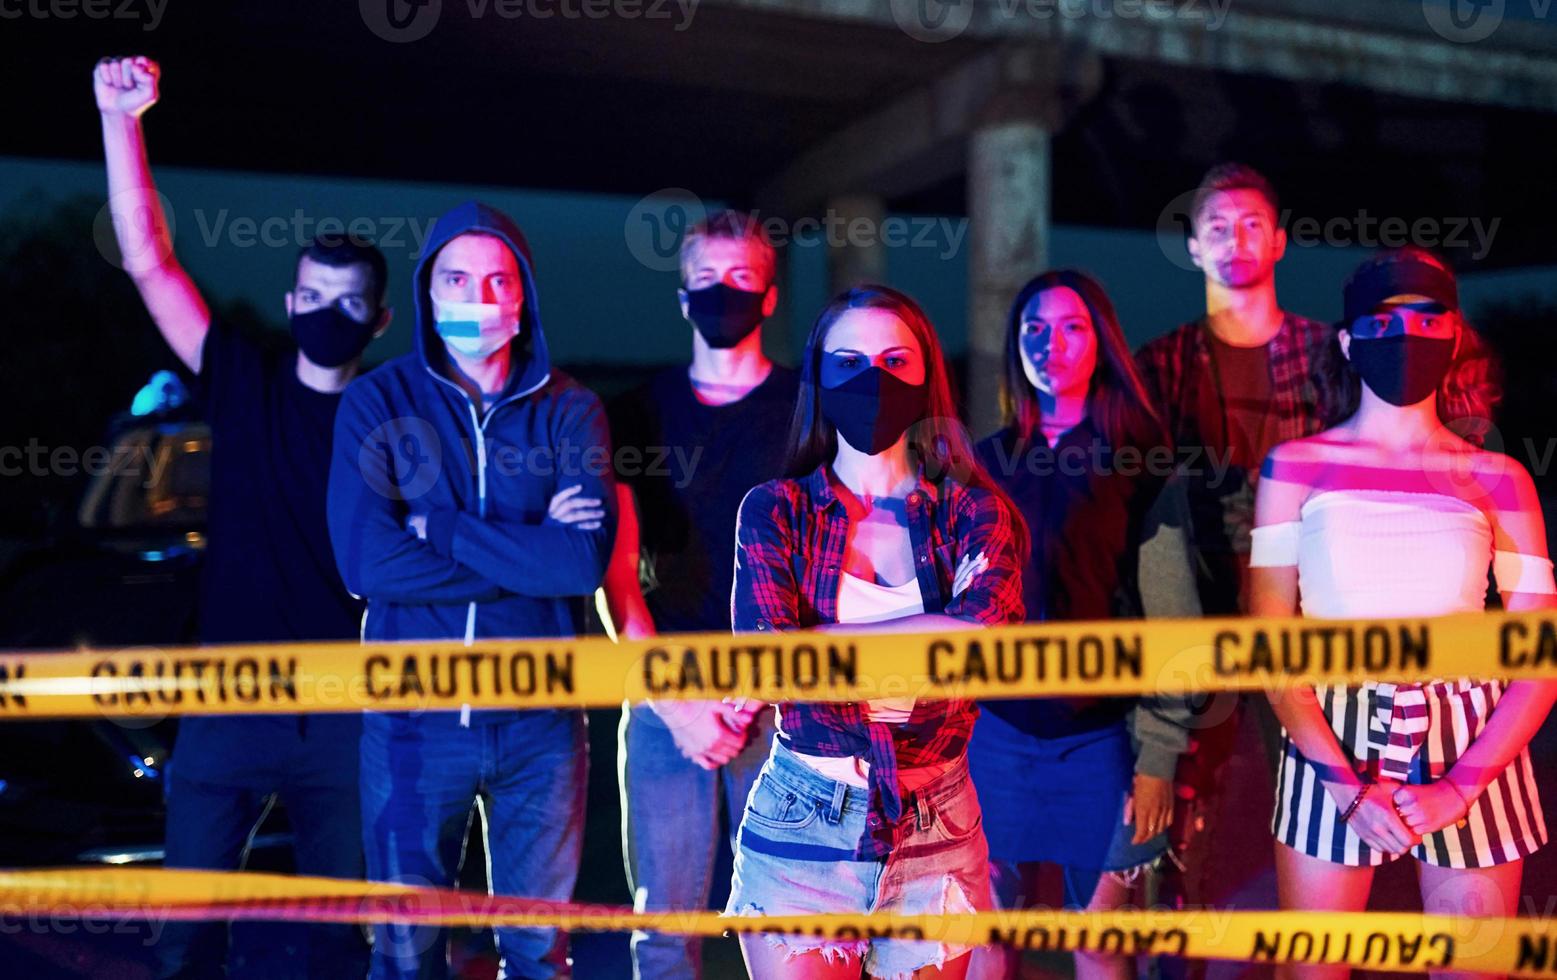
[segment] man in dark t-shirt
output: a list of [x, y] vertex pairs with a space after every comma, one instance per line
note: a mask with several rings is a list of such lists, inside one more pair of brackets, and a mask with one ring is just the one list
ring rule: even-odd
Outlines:
[[[1274, 188], [1257, 170], [1238, 164], [1221, 164], [1208, 171], [1192, 200], [1187, 248], [1204, 276], [1208, 314], [1147, 343], [1137, 354], [1143, 378], [1184, 462], [1190, 531], [1202, 607], [1207, 615], [1241, 615], [1246, 611], [1255, 492], [1262, 462], [1274, 446], [1337, 425], [1355, 409], [1355, 384], [1341, 356], [1334, 327], [1283, 311], [1277, 300], [1275, 269], [1287, 247]], [[1250, 863], [1239, 835], [1261, 811], [1269, 814], [1270, 782], [1281, 753], [1282, 731], [1265, 694], [1221, 692], [1201, 698], [1194, 749], [1185, 757], [1177, 782], [1192, 793], [1185, 815], [1174, 817], [1184, 871], [1177, 881], [1170, 872], [1159, 897], [1170, 904], [1223, 907], [1248, 883], [1270, 868]], [[1466, 341], [1477, 353], [1478, 374], [1445, 388], [1440, 417], [1471, 438], [1485, 429], [1498, 396], [1494, 366], [1483, 346], [1468, 332]], [[1202, 961], [1183, 961], [1164, 968], [1169, 978], [1204, 976]]]
[[772, 364], [765, 378], [738, 400], [717, 406], [700, 400], [687, 367], [679, 366], [658, 372], [649, 382], [614, 401], [609, 410], [615, 445], [640, 449], [643, 462], [627, 477], [638, 508], [641, 560], [638, 570], [648, 609], [658, 632], [718, 631], [729, 630], [735, 522], [740, 501], [751, 487], [781, 473], [786, 432], [798, 393], [796, 372]]
[[[335, 415], [344, 387], [358, 372], [363, 349], [387, 327], [385, 259], [376, 248], [356, 238], [321, 236], [301, 249], [294, 288], [284, 296], [294, 342], [268, 344], [213, 321], [208, 305], [175, 256], [147, 160], [140, 117], [157, 99], [159, 68], [147, 58], [104, 59], [94, 70], [114, 227], [124, 264], [162, 336], [192, 373], [212, 434], [208, 540], [201, 580], [200, 641], [210, 644], [353, 639], [359, 632], [363, 605], [345, 589], [336, 567], [326, 525], [326, 490]], [[351, 879], [364, 875], [358, 781], [359, 713], [306, 715], [191, 716], [183, 721], [168, 770], [165, 866], [210, 869], [239, 868], [250, 836], [274, 798], [283, 800], [292, 830], [298, 872]], [[221, 976], [226, 942], [222, 923], [168, 923], [158, 943], [159, 977]], [[307, 955], [309, 976], [363, 976], [368, 968], [363, 932], [353, 925], [310, 926]]]
[[[798, 395], [798, 374], [774, 364], [763, 354], [761, 324], [777, 303], [774, 251], [751, 216], [722, 211], [690, 231], [682, 244], [681, 309], [694, 328], [692, 365], [669, 368], [615, 402], [609, 410], [619, 469], [620, 525], [604, 587], [616, 630], [632, 639], [667, 632], [730, 631], [736, 518], [741, 500], [752, 487], [781, 475], [786, 438]], [[626, 706], [621, 728], [623, 828], [626, 865], [637, 908], [652, 910], [703, 909], [709, 901], [722, 813], [733, 834], [772, 737], [772, 710], [755, 714], [722, 704], [672, 701]], [[696, 978], [701, 972], [698, 940], [639, 932], [632, 938], [633, 975], [640, 980]]]
[[1144, 380], [1186, 466], [1185, 481], [1191, 511], [1202, 607], [1208, 615], [1238, 615], [1243, 611], [1255, 485], [1263, 458], [1275, 444], [1315, 433], [1337, 414], [1332, 403], [1340, 396], [1331, 380], [1334, 328], [1281, 309], [1276, 296], [1275, 267], [1285, 253], [1286, 233], [1279, 225], [1275, 192], [1261, 174], [1245, 166], [1227, 163], [1208, 173], [1195, 197], [1188, 246], [1206, 284], [1208, 314], [1147, 343], [1137, 356]]
[[[1213, 168], [1203, 180], [1192, 205], [1189, 252], [1204, 275], [1208, 314], [1146, 344], [1137, 355], [1143, 377], [1183, 461], [1191, 545], [1202, 607], [1207, 615], [1240, 615], [1245, 608], [1255, 491], [1261, 462], [1275, 444], [1317, 432], [1335, 415], [1336, 391], [1330, 378], [1334, 329], [1281, 309], [1276, 297], [1275, 268], [1287, 248], [1274, 189], [1261, 174], [1243, 165], [1228, 164]], [[1262, 693], [1244, 699], [1225, 691], [1200, 699], [1194, 721], [1194, 744], [1181, 763], [1177, 783], [1191, 794], [1173, 821], [1183, 872], [1167, 871], [1161, 892], [1164, 901], [1220, 906], [1232, 900], [1250, 870], [1237, 845], [1213, 846], [1219, 827], [1229, 820], [1222, 839], [1254, 804], [1266, 806], [1280, 729]], [[1189, 961], [1164, 968], [1169, 975], [1202, 975], [1202, 965]], [[1235, 768], [1246, 769], [1246, 779], [1229, 780]]]

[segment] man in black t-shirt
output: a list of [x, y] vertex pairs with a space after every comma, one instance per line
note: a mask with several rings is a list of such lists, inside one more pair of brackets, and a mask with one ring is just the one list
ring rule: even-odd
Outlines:
[[[1221, 164], [1207, 172], [1192, 201], [1187, 247], [1205, 282], [1207, 315], [1148, 342], [1137, 355], [1143, 377], [1185, 465], [1189, 535], [1201, 604], [1206, 615], [1238, 615], [1245, 612], [1255, 489], [1262, 460], [1275, 444], [1317, 432], [1334, 416], [1335, 393], [1329, 384], [1334, 328], [1281, 308], [1274, 273], [1288, 245], [1275, 190], [1260, 173], [1242, 164]], [[1267, 807], [1281, 731], [1264, 695], [1222, 692], [1197, 699], [1192, 750], [1182, 760], [1176, 783], [1190, 795], [1172, 821], [1181, 870], [1166, 870], [1160, 898], [1193, 906], [1221, 906], [1231, 901], [1258, 866], [1247, 859], [1234, 835], [1252, 809]], [[1168, 976], [1204, 976], [1203, 963], [1177, 960], [1164, 968]]]
[[[776, 308], [775, 253], [753, 218], [723, 211], [689, 231], [681, 247], [681, 313], [693, 325], [691, 366], [667, 369], [614, 403], [609, 410], [619, 469], [619, 526], [604, 589], [617, 632], [634, 639], [665, 632], [730, 631], [736, 517], [740, 502], [751, 487], [781, 475], [786, 438], [798, 393], [798, 374], [772, 363], [762, 352], [761, 322]], [[629, 881], [639, 909], [704, 909], [709, 899], [723, 813], [733, 834], [772, 737], [772, 709], [755, 714], [718, 703], [670, 701], [626, 706], [621, 727], [623, 835]], [[637, 932], [631, 941], [635, 978], [696, 978], [701, 972], [698, 940]]]
[[1205, 280], [1208, 314], [1145, 344], [1137, 356], [1144, 380], [1187, 466], [1186, 485], [1189, 493], [1201, 604], [1208, 615], [1239, 615], [1244, 609], [1254, 490], [1263, 458], [1275, 444], [1315, 433], [1335, 416], [1329, 373], [1334, 328], [1282, 309], [1277, 298], [1275, 268], [1285, 253], [1287, 240], [1274, 190], [1261, 173], [1241, 164], [1222, 164], [1208, 172], [1194, 198], [1188, 247]]
[[[112, 217], [124, 264], [161, 334], [194, 375], [212, 434], [208, 544], [202, 573], [199, 633], [204, 644], [353, 639], [360, 630], [362, 604], [347, 592], [338, 574], [326, 526], [326, 491], [334, 418], [344, 387], [358, 372], [364, 347], [387, 327], [391, 314], [381, 306], [387, 278], [384, 257], [375, 247], [355, 238], [319, 238], [302, 249], [285, 303], [295, 344], [265, 345], [212, 320], [208, 305], [175, 256], [147, 159], [140, 116], [157, 101], [159, 69], [149, 58], [106, 59], [95, 66], [94, 83], [102, 123]], [[284, 801], [293, 834], [297, 872], [353, 879], [364, 875], [358, 782], [359, 713], [296, 716], [198, 716], [184, 719], [168, 770], [166, 867], [236, 869], [250, 836], [274, 797]], [[158, 944], [159, 977], [222, 976], [225, 939], [222, 923], [169, 923]], [[362, 931], [351, 924], [309, 927], [309, 976], [365, 976], [368, 953]]]

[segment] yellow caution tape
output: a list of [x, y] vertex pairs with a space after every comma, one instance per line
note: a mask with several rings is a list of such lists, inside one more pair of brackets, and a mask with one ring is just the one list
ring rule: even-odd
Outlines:
[[435, 888], [269, 874], [126, 869], [69, 869], [0, 872], [0, 921], [31, 918], [264, 920], [424, 924], [430, 926], [551, 926], [573, 931], [653, 931], [682, 935], [712, 936], [727, 933], [772, 933], [842, 941], [888, 939], [928, 940], [963, 946], [997, 943], [1023, 949], [1224, 959], [1262, 963], [1328, 963], [1387, 970], [1454, 970], [1557, 978], [1557, 926], [1545, 919], [1471, 918], [1405, 913], [1314, 913], [1218, 910], [1083, 912], [1034, 910], [940, 915], [851, 914], [722, 917], [712, 912], [636, 913], [626, 908], [497, 896]]
[[1470, 676], [1511, 678], [1557, 678], [1557, 620], [1549, 610], [1537, 613], [1486, 612], [1425, 619], [1339, 620], [1249, 618], [1051, 623], [921, 634], [770, 633], [673, 635], [623, 642], [604, 638], [379, 643], [333, 642], [122, 650], [0, 653], [0, 718], [166, 715], [475, 708], [605, 707], [645, 699], [712, 699], [737, 696], [773, 701], [851, 700], [912, 695], [924, 698], [983, 698], [1195, 692]]

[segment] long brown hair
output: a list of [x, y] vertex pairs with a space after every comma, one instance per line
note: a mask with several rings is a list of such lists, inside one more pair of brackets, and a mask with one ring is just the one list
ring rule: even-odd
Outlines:
[[799, 394], [790, 432], [790, 448], [784, 469], [791, 478], [802, 477], [834, 459], [838, 445], [837, 429], [821, 414], [821, 369], [827, 337], [833, 325], [847, 310], [880, 309], [895, 314], [908, 328], [920, 346], [925, 362], [928, 402], [926, 418], [908, 429], [910, 458], [928, 480], [938, 483], [947, 476], [994, 494], [1009, 513], [1024, 560], [1029, 537], [1020, 510], [980, 464], [967, 431], [958, 416], [954, 384], [936, 331], [919, 305], [907, 295], [881, 284], [861, 284], [836, 296], [820, 312], [810, 332], [800, 364]]
[[1018, 293], [1008, 315], [1001, 394], [1001, 405], [1004, 424], [1015, 429], [1018, 445], [1027, 445], [1040, 438], [1041, 410], [1036, 394], [1023, 368], [1024, 355], [1019, 344], [1023, 311], [1035, 296], [1054, 288], [1069, 288], [1077, 294], [1089, 312], [1098, 342], [1098, 358], [1088, 386], [1087, 414], [1113, 448], [1128, 446], [1148, 449], [1170, 443], [1165, 426], [1154, 409], [1111, 302], [1102, 286], [1087, 274], [1070, 268], [1047, 271], [1031, 279]]

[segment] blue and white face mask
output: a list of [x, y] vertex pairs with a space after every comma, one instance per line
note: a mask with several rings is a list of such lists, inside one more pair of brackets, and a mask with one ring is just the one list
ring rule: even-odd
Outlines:
[[451, 349], [465, 356], [480, 359], [488, 358], [509, 343], [520, 331], [520, 303], [516, 301], [504, 303], [484, 303], [449, 301], [441, 301], [433, 297], [432, 302], [436, 331]]

